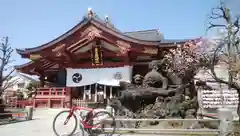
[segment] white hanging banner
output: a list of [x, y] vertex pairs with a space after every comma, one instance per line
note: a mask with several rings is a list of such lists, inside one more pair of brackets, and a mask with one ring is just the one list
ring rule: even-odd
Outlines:
[[67, 73], [66, 84], [67, 87], [76, 87], [94, 84], [96, 83], [104, 85], [113, 86], [119, 86], [119, 83], [120, 81], [131, 82], [132, 72], [132, 66], [123, 66], [125, 67], [108, 68], [104, 68], [86, 69], [76, 69], [68, 68], [66, 69]]

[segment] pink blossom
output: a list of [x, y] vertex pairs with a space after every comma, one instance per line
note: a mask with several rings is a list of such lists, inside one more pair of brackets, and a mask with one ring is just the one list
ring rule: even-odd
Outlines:
[[166, 59], [167, 57], [168, 63], [168, 68], [170, 68], [170, 70], [176, 72], [176, 74], [183, 76], [191, 73], [185, 73], [190, 71], [189, 70], [195, 71], [198, 69], [201, 62], [200, 62], [203, 57], [205, 53], [207, 48], [206, 45], [206, 39], [200, 38], [193, 40], [187, 42], [175, 49], [171, 49], [165, 56]]

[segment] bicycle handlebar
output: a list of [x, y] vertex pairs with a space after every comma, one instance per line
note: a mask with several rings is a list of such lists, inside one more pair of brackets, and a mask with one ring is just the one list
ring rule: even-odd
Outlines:
[[[65, 101], [64, 103], [65, 105], [69, 103], [70, 105], [71, 101]], [[72, 106], [76, 106], [77, 105], [72, 103]]]
[[[93, 109], [95, 109], [99, 108], [100, 104], [104, 103], [101, 101], [97, 102], [96, 103], [96, 107], [95, 105]], [[70, 101], [65, 101], [64, 104], [67, 104], [72, 102]], [[72, 105], [75, 106], [77, 105], [72, 103]]]
[[96, 109], [99, 108], [100, 104], [102, 104], [102, 101], [100, 101], [96, 103], [97, 105], [92, 109]]
[[72, 102], [70, 101], [64, 101], [65, 104], [68, 103]]

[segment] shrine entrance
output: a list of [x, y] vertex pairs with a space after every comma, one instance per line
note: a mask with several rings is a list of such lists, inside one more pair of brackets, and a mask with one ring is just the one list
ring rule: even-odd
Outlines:
[[104, 102], [104, 98], [106, 100], [110, 98], [114, 98], [119, 95], [118, 94], [119, 90], [120, 90], [118, 86], [110, 86], [98, 84], [93, 84], [91, 85], [85, 85], [87, 86], [73, 88], [72, 95], [72, 103], [77, 105], [78, 106], [83, 107], [87, 107], [89, 103], [90, 104], [98, 102]]
[[[65, 99], [75, 99], [81, 101], [87, 101], [96, 102], [101, 99], [114, 97], [117, 93], [119, 89], [119, 82], [122, 81], [131, 83], [134, 74], [146, 75], [148, 67], [147, 63], [153, 60], [159, 60], [164, 54], [164, 52], [177, 47], [177, 45], [183, 43], [185, 40], [177, 41], [167, 41], [157, 29], [119, 33], [119, 30], [115, 28], [108, 19], [101, 19], [93, 11], [89, 11], [86, 17], [70, 30], [58, 37], [45, 44], [33, 48], [17, 49], [17, 53], [23, 58], [26, 58], [32, 61], [22, 65], [15, 66], [16, 70], [26, 74], [39, 76], [40, 80], [40, 86], [44, 92], [50, 92], [45, 97], [44, 93], [38, 95], [44, 98], [43, 104], [49, 101], [47, 105], [56, 101], [51, 94], [54, 87], [69, 88], [71, 89], [71, 97], [62, 93], [61, 96], [57, 96], [58, 101], [62, 106]], [[51, 87], [45, 86], [48, 83], [52, 83]]]
[[123, 67], [105, 68], [97, 68], [81, 69], [77, 69], [67, 68], [66, 70], [67, 72], [66, 77], [66, 86], [73, 88], [72, 97], [74, 99], [76, 99], [81, 102], [76, 102], [74, 103], [87, 102], [91, 102], [95, 103], [100, 101], [102, 102], [108, 98], [112, 98], [116, 96], [120, 89], [119, 81], [129, 82], [130, 83], [132, 76], [132, 66], [121, 66]]
[[84, 101], [93, 102], [103, 101], [104, 99], [113, 98], [118, 95], [119, 87], [117, 86], [112, 86], [97, 84], [94, 84], [90, 85], [86, 85], [81, 87], [77, 87], [73, 88], [72, 97], [72, 99], [79, 99]]

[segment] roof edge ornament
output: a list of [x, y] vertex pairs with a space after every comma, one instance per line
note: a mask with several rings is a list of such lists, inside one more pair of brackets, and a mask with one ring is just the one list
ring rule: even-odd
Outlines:
[[130, 50], [131, 46], [129, 43], [119, 40], [117, 41], [116, 42], [116, 43], [120, 50], [121, 55], [126, 55], [126, 53]]
[[108, 23], [109, 23], [109, 19], [108, 15], [105, 15], [105, 22]]
[[92, 18], [93, 17], [93, 13], [92, 8], [88, 8], [88, 18]]
[[110, 19], [108, 15], [105, 15], [104, 20], [105, 25], [111, 28], [115, 28], [116, 27], [112, 24]]

